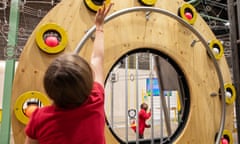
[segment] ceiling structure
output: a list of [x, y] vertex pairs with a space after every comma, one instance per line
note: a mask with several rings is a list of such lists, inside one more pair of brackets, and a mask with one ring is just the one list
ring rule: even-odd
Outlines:
[[[18, 42], [15, 53], [15, 58], [18, 59], [25, 44], [28, 38], [31, 34], [32, 32], [43, 17], [47, 14], [49, 10], [55, 6], [59, 1], [60, 0], [21, 0], [20, 3], [19, 13], [19, 17], [18, 38]], [[0, 60], [5, 60], [6, 58], [7, 41], [8, 37], [9, 23], [9, 14], [10, 10], [11, 2], [10, 0], [0, 0]]]
[[227, 4], [227, 0], [193, 0], [197, 2], [193, 3], [193, 4], [198, 12], [203, 18], [207, 23], [212, 30], [218, 38], [225, 41], [225, 40], [229, 40], [229, 28], [228, 15]]
[[[16, 50], [16, 59], [18, 59], [25, 44], [28, 38], [37, 25], [40, 21], [48, 12], [52, 8], [62, 0], [21, 0], [20, 7], [19, 23], [18, 32], [18, 42]], [[225, 48], [229, 48], [229, 26], [228, 19], [227, 4], [227, 0], [185, 0], [193, 5], [197, 11], [204, 19], [209, 26], [215, 34], [218, 39], [222, 40]], [[0, 60], [5, 60], [6, 58], [7, 41], [8, 37], [9, 23], [9, 13], [11, 4], [10, 0], [0, 0]]]

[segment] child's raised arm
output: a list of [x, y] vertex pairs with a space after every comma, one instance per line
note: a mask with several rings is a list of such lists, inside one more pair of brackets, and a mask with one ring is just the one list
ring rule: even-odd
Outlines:
[[104, 60], [104, 28], [103, 30], [104, 23], [104, 19], [110, 10], [113, 4], [112, 3], [108, 6], [106, 8], [105, 2], [103, 6], [103, 7], [99, 9], [96, 15], [95, 20], [96, 30], [95, 34], [95, 38], [93, 46], [93, 51], [91, 57], [91, 63], [94, 73], [94, 80], [98, 82], [103, 86], [104, 86], [104, 75], [103, 70], [104, 70], [103, 66]]

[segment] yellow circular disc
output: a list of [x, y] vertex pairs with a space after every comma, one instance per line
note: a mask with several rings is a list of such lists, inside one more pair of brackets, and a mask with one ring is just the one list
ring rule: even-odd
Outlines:
[[227, 84], [224, 84], [225, 93], [229, 90], [227, 89], [231, 89], [231, 97], [229, 97], [225, 96], [225, 100], [227, 104], [233, 104], [235, 102], [236, 96], [236, 90], [234, 86], [230, 83], [225, 83]]
[[26, 116], [23, 111], [23, 106], [26, 101], [30, 99], [37, 99], [41, 102], [43, 106], [50, 105], [50, 102], [48, 98], [43, 94], [39, 92], [35, 91], [30, 91], [26, 92], [19, 96], [16, 101], [14, 107], [14, 112], [16, 117], [21, 123], [26, 124], [28, 123], [29, 119], [30, 118]]
[[[222, 136], [223, 137], [227, 137], [228, 141], [229, 139], [228, 144], [233, 144], [233, 137], [231, 131], [224, 129]], [[222, 144], [222, 142], [220, 143]]]
[[211, 40], [209, 44], [210, 49], [212, 50], [213, 49], [215, 45], [217, 45], [219, 49], [219, 53], [218, 54], [214, 54], [215, 58], [218, 60], [222, 57], [224, 53], [224, 49], [222, 44], [219, 40], [215, 39], [213, 40]]
[[[102, 7], [102, 5], [97, 5], [91, 0], [84, 0], [84, 1], [88, 8], [95, 12], [97, 12], [100, 7]], [[106, 5], [110, 4], [111, 0], [105, 0]]]
[[[36, 42], [40, 49], [47, 53], [51, 54], [55, 54], [60, 52], [64, 50], [66, 46], [68, 41], [67, 36], [67, 35], [64, 29], [58, 25], [53, 23], [50, 23], [46, 24], [40, 27], [36, 33]], [[61, 39], [58, 45], [54, 47], [51, 47], [45, 44], [44, 38], [44, 34], [48, 31], [54, 31], [58, 32], [59, 36], [60, 34]]]
[[153, 6], [156, 2], [158, 0], [139, 0], [144, 4], [149, 6]]
[[[180, 7], [179, 12], [180, 16], [186, 21], [190, 24], [194, 24], [196, 20], [197, 16], [197, 13], [195, 9], [192, 5], [188, 3], [185, 3]], [[185, 13], [186, 9], [190, 10], [192, 14], [192, 18], [190, 19], [188, 19], [185, 15]]]

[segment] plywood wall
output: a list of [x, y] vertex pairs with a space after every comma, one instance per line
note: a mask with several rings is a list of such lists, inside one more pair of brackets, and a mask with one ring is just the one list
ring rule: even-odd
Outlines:
[[[175, 143], [180, 144], [193, 144], [214, 143], [215, 135], [219, 129], [221, 109], [221, 100], [217, 97], [210, 97], [211, 92], [218, 92], [219, 88], [218, 78], [213, 64], [211, 60], [208, 56], [202, 43], [197, 43], [192, 48], [191, 43], [198, 38], [187, 28], [173, 19], [164, 15], [157, 13], [151, 13], [148, 20], [146, 17], [146, 13], [142, 11], [123, 15], [108, 22], [105, 26], [105, 67], [105, 77], [116, 61], [123, 55], [135, 49], [142, 48], [151, 48], [163, 52], [177, 62], [177, 63], [187, 77], [191, 99], [190, 112], [187, 124], [180, 136], [176, 139]], [[24, 92], [33, 90], [45, 93], [42, 85], [43, 75], [51, 60], [61, 54], [73, 51], [78, 43], [89, 29], [94, 25], [94, 18], [95, 14], [87, 9], [83, 1], [79, 0], [62, 0], [59, 4], [50, 11], [42, 20], [33, 32], [25, 46], [19, 61], [19, 65], [14, 80], [12, 102], [13, 106], [17, 98]], [[35, 41], [37, 29], [46, 23], [55, 23], [62, 27], [66, 32], [68, 37], [68, 43], [65, 49], [62, 53], [49, 55], [39, 49]], [[182, 0], [158, 0], [154, 6], [171, 12], [177, 15], [179, 7], [186, 2]], [[13, 112], [12, 117], [13, 134], [16, 144], [22, 144], [25, 138], [24, 129], [25, 125], [18, 121]], [[199, 14], [193, 27], [198, 30], [207, 41], [216, 38]], [[112, 0], [115, 4], [110, 14], [123, 9], [138, 6], [143, 6], [136, 0]], [[229, 70], [224, 56], [218, 62], [222, 71], [224, 82], [231, 82]], [[93, 42], [90, 38], [79, 54], [89, 60]], [[232, 130], [232, 125], [233, 105], [227, 105], [227, 115], [225, 128]], [[119, 143], [106, 126], [106, 137], [107, 143], [112, 144]]]

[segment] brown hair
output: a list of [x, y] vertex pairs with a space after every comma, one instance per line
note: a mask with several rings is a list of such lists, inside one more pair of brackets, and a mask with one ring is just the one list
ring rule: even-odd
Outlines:
[[55, 105], [60, 108], [73, 108], [79, 106], [83, 103], [85, 102], [91, 92], [93, 85], [93, 75], [92, 70], [89, 64], [82, 58], [76, 54], [65, 54], [58, 57], [51, 63], [46, 72], [44, 78], [44, 86], [45, 90], [49, 97], [50, 98], [54, 101]]
[[146, 112], [148, 108], [148, 104], [146, 103], [142, 103], [140, 106], [140, 108], [145, 110]]

